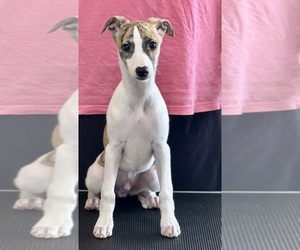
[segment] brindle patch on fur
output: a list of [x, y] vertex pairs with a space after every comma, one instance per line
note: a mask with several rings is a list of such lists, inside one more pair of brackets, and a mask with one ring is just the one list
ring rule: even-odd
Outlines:
[[133, 39], [127, 41], [128, 45], [130, 45], [130, 51], [125, 52], [121, 49], [123, 48], [119, 49], [119, 52], [120, 56], [125, 63], [126, 63], [126, 60], [131, 58], [133, 54], [135, 49], [135, 45], [133, 41], [131, 40]]
[[[121, 32], [117, 43], [117, 45], [119, 49], [119, 54], [122, 59], [126, 64], [126, 60], [131, 58], [134, 52], [133, 34], [133, 30], [136, 25], [138, 29], [140, 34], [143, 41], [143, 50], [150, 59], [154, 66], [156, 58], [156, 56], [159, 52], [159, 45], [161, 41], [161, 38], [154, 27], [148, 23], [146, 22], [134, 22], [123, 25], [122, 34]], [[131, 46], [131, 50], [128, 52], [124, 52], [121, 47], [123, 43], [127, 43]], [[156, 42], [157, 46], [157, 48], [153, 50], [149, 50], [149, 43], [152, 41]]]
[[[159, 36], [155, 27], [146, 22], [141, 22], [143, 23], [138, 23], [137, 26], [138, 29], [140, 34], [143, 41], [142, 48], [143, 46], [143, 51], [144, 51], [151, 61], [155, 68], [156, 58], [159, 53], [160, 49], [161, 37]], [[150, 42], [151, 42], [154, 41], [157, 45], [156, 49], [152, 50], [149, 47]]]
[[[133, 31], [134, 25], [133, 27], [132, 23], [127, 23], [129, 24], [125, 24], [120, 34], [119, 38], [116, 42], [119, 52], [121, 58], [124, 62], [126, 65], [126, 60], [131, 58], [134, 52], [135, 44], [134, 46], [133, 37]], [[129, 52], [124, 52], [121, 47], [124, 43], [128, 43], [129, 44], [131, 48]]]
[[[160, 48], [159, 47], [160, 44], [162, 39], [160, 35], [158, 33], [155, 27], [151, 23], [145, 22], [130, 22], [132, 23], [127, 23], [123, 25], [120, 35], [116, 42], [119, 52], [121, 58], [124, 62], [126, 65], [126, 60], [131, 58], [134, 52], [133, 33], [134, 28], [136, 25], [138, 29], [140, 34], [143, 41], [143, 51], [147, 54], [153, 65], [155, 65], [156, 60], [156, 56], [159, 52]], [[124, 52], [121, 47], [123, 43], [128, 43], [131, 47], [130, 51], [128, 52]], [[158, 47], [154, 50], [150, 50], [149, 48], [149, 44], [151, 41], [155, 41]]]

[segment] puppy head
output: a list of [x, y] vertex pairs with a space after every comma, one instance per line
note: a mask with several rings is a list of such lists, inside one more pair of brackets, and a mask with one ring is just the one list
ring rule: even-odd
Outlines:
[[70, 17], [65, 19], [64, 19], [59, 22], [53, 26], [53, 28], [47, 33], [50, 33], [56, 31], [57, 29], [61, 28], [69, 33], [73, 39], [77, 42], [78, 42], [78, 17]]
[[145, 82], [152, 77], [154, 77], [160, 51], [160, 45], [165, 34], [174, 37], [174, 32], [170, 22], [167, 19], [151, 18], [145, 21], [135, 21], [131, 22], [122, 16], [114, 16], [109, 19], [104, 26], [102, 33], [107, 29], [111, 32], [118, 49], [120, 59], [124, 64], [131, 77], [141, 82]]

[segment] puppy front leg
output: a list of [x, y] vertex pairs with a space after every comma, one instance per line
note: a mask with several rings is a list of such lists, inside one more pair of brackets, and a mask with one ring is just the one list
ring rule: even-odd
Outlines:
[[77, 196], [75, 190], [78, 180], [78, 91], [75, 91], [63, 106], [59, 114], [59, 132], [63, 143], [56, 148], [55, 163], [53, 177], [47, 192], [47, 198], [44, 204], [44, 212], [43, 216], [32, 229], [31, 234], [36, 237], [45, 238], [55, 238], [63, 236], [67, 236], [71, 234], [71, 230], [73, 226], [72, 213], [76, 206]]
[[167, 143], [163, 142], [164, 143], [153, 143], [152, 145], [154, 154], [155, 162], [157, 169], [160, 184], [159, 205], [161, 213], [161, 235], [172, 238], [178, 236], [181, 232], [180, 227], [174, 214], [173, 188], [172, 184], [170, 164], [170, 149]]
[[75, 188], [77, 183], [77, 157], [78, 157], [76, 144], [62, 144], [57, 148], [53, 180], [47, 191], [47, 198], [44, 204], [44, 215], [36, 224], [32, 229], [31, 234], [36, 237], [41, 238], [56, 238], [64, 236], [68, 236], [71, 234], [71, 230], [73, 226], [72, 213], [75, 208], [77, 196], [75, 192]]
[[113, 224], [113, 212], [115, 205], [115, 196], [114, 189], [121, 157], [121, 153], [125, 143], [109, 143], [105, 149], [105, 164], [104, 171], [103, 184], [101, 190], [101, 196], [99, 213], [99, 217], [94, 228], [93, 234], [97, 238], [106, 238], [112, 236]]

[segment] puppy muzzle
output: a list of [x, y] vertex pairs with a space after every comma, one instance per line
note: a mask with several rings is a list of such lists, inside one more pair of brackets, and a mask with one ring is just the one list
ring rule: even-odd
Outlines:
[[145, 80], [149, 78], [149, 68], [145, 66], [143, 67], [137, 67], [135, 71], [137, 76], [137, 79], [141, 81]]

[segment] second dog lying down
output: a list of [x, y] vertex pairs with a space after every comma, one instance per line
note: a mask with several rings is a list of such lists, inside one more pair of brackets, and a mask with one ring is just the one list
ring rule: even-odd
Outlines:
[[[115, 193], [121, 197], [128, 195], [137, 195], [144, 208], [154, 208], [159, 207], [161, 211], [161, 234], [167, 237], [177, 237], [180, 233], [180, 228], [174, 213], [173, 191], [170, 166], [170, 151], [167, 141], [169, 126], [169, 120], [166, 105], [155, 82], [155, 74], [162, 40], [165, 34], [174, 36], [172, 26], [168, 20], [156, 18], [150, 18], [143, 22], [137, 21], [131, 22], [120, 16], [109, 18], [102, 31], [103, 33], [107, 28], [112, 34], [118, 50], [119, 60], [122, 75], [122, 79], [114, 92], [107, 111], [107, 128], [104, 133], [104, 142], [105, 150], [88, 170], [86, 185], [89, 191], [85, 207], [88, 210], [98, 208], [101, 212], [94, 228], [94, 236], [98, 238], [105, 238], [112, 235], [113, 225], [113, 213], [115, 201]], [[160, 191], [159, 199], [155, 194]]]

